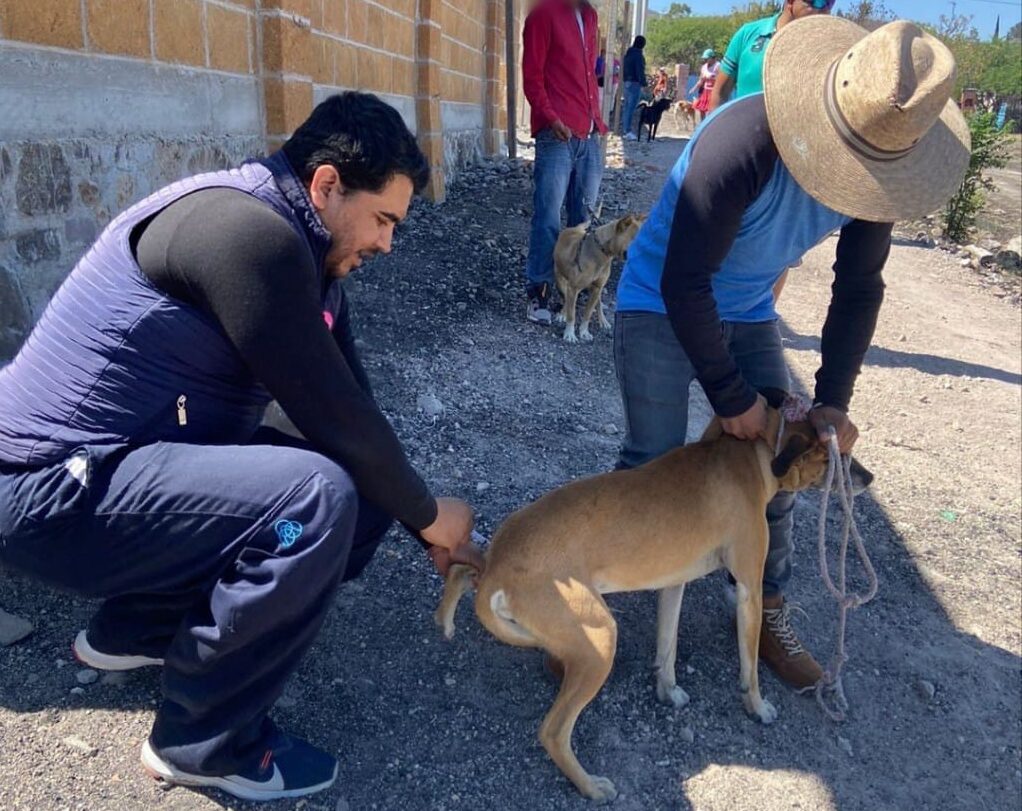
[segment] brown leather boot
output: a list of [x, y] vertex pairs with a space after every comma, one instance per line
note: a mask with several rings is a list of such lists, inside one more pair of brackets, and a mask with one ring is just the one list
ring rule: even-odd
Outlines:
[[810, 653], [806, 651], [797, 637], [790, 621], [790, 607], [784, 601], [780, 595], [773, 597], [763, 596], [763, 620], [760, 637], [759, 656], [780, 679], [799, 693], [813, 689], [823, 674], [823, 670]]

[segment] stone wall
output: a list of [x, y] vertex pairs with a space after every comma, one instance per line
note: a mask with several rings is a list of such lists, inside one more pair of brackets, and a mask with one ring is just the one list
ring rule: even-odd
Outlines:
[[319, 101], [342, 89], [374, 91], [398, 109], [420, 141], [434, 171], [429, 196], [442, 201], [448, 181], [462, 167], [504, 149], [504, 0], [0, 0], [0, 263], [0, 359], [11, 356], [57, 286], [101, 228], [120, 211], [166, 183], [192, 173], [227, 166], [279, 146]]

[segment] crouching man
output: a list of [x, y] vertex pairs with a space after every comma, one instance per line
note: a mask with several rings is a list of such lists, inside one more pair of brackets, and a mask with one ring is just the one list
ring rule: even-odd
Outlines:
[[[765, 402], [756, 389], [790, 389], [772, 289], [786, 267], [839, 228], [831, 303], [822, 332], [822, 365], [816, 376], [815, 404], [809, 416], [823, 439], [834, 427], [843, 453], [850, 452], [858, 433], [848, 414], [854, 384], [871, 341], [884, 293], [882, 274], [890, 248], [893, 221], [920, 217], [939, 208], [959, 185], [970, 159], [969, 129], [951, 97], [955, 81], [955, 61], [946, 46], [911, 23], [894, 21], [871, 34], [845, 19], [814, 15], [786, 26], [775, 35], [764, 65], [764, 94], [751, 95], [720, 108], [698, 130], [673, 169], [657, 205], [632, 244], [619, 286], [615, 354], [628, 426], [620, 466], [636, 466], [686, 442], [689, 384], [697, 378], [727, 433], [749, 441], [765, 434], [767, 423]], [[792, 574], [793, 494], [781, 493], [768, 505], [769, 549], [765, 562], [760, 657], [788, 684], [799, 691], [814, 687], [823, 671], [798, 638], [783, 596]]]
[[[147, 770], [175, 784], [217, 787], [250, 801], [302, 796], [331, 786], [338, 771], [334, 757], [277, 729], [266, 715], [319, 630], [339, 582], [359, 575], [395, 518], [432, 545], [441, 570], [451, 558], [476, 560], [469, 542], [474, 516], [465, 502], [435, 497], [413, 469], [374, 399], [351, 337], [343, 290], [337, 282], [374, 254], [390, 252], [393, 230], [428, 179], [428, 165], [398, 113], [373, 96], [350, 93], [323, 102], [280, 150], [265, 160], [180, 181], [137, 204], [114, 220], [69, 275], [14, 361], [0, 372], [0, 562], [50, 585], [105, 601], [73, 646], [80, 661], [102, 670], [163, 666], [163, 699], [141, 757]], [[270, 399], [276, 399], [305, 440], [259, 426]]]

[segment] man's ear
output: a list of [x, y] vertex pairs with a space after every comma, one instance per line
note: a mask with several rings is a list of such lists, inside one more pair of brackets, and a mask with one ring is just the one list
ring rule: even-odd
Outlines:
[[758, 390], [765, 399], [770, 407], [779, 410], [788, 396], [788, 393], [778, 388], [772, 387], [766, 387]]
[[811, 448], [811, 441], [801, 434], [795, 433], [789, 438], [771, 464], [771, 469], [774, 476], [779, 479], [787, 475], [793, 464]]
[[344, 189], [340, 176], [336, 168], [328, 164], [323, 164], [316, 169], [309, 183], [308, 188], [310, 199], [318, 212], [327, 208], [329, 195], [342, 193]]

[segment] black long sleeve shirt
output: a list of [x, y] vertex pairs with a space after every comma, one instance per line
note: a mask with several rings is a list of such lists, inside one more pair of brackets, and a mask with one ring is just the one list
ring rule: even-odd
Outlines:
[[283, 218], [252, 196], [230, 189], [208, 189], [191, 194], [167, 207], [136, 232], [135, 253], [143, 273], [163, 292], [211, 314], [218, 321], [247, 366], [272, 395], [296, 427], [315, 448], [347, 469], [361, 494], [415, 530], [421, 530], [436, 520], [436, 501], [409, 461], [391, 426], [374, 401], [369, 381], [355, 346], [345, 299], [331, 331], [323, 328], [321, 281], [311, 253], [301, 238]]
[[[772, 178], [779, 156], [768, 126], [762, 95], [750, 97], [727, 109], [710, 122], [696, 144], [677, 200], [661, 281], [661, 291], [672, 326], [717, 414], [727, 417], [739, 415], [753, 405], [757, 394], [741, 375], [722, 338], [722, 326], [710, 282], [732, 249], [746, 212]], [[890, 251], [892, 224], [854, 220], [842, 227], [836, 255], [832, 298], [822, 335], [822, 365], [816, 376], [816, 401], [847, 411], [862, 363], [874, 332], [884, 293], [882, 272]], [[776, 228], [785, 228], [785, 222], [779, 219]]]

